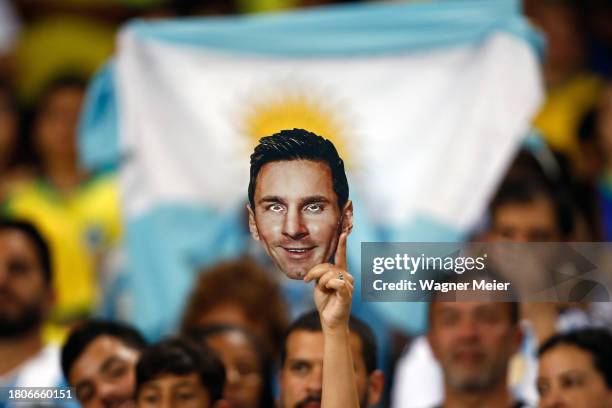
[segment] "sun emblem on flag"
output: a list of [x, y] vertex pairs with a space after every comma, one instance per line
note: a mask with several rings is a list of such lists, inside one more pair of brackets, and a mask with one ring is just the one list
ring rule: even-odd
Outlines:
[[301, 128], [318, 134], [332, 141], [342, 157], [347, 161], [347, 127], [344, 113], [340, 103], [334, 101], [333, 95], [325, 95], [313, 89], [307, 91], [305, 87], [290, 87], [284, 86], [269, 94], [259, 93], [247, 104], [243, 115], [242, 132], [251, 140], [251, 146], [255, 146], [261, 137], [271, 135], [285, 129]]

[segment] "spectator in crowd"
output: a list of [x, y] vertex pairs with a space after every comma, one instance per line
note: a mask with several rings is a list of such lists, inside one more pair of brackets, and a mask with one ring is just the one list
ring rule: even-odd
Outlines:
[[181, 332], [188, 333], [193, 329], [200, 326], [218, 324], [228, 324], [244, 328], [255, 335], [263, 344], [268, 354], [273, 356], [279, 348], [282, 337], [288, 323], [285, 304], [278, 284], [268, 274], [250, 259], [244, 258], [234, 261], [221, 263], [201, 273], [195, 285], [194, 290], [189, 299], [183, 316]]
[[225, 380], [225, 371], [222, 363], [212, 350], [183, 339], [178, 338], [163, 341], [144, 350], [136, 368], [136, 377], [137, 381], [136, 392], [138, 408], [152, 408], [156, 407], [173, 408], [191, 407], [206, 408], [216, 408], [229, 407], [228, 403], [222, 399]]
[[546, 100], [534, 122], [535, 126], [543, 135], [552, 148], [569, 156], [575, 169], [580, 171], [583, 161], [589, 159], [579, 156], [577, 133], [580, 119], [596, 103], [602, 83], [599, 77], [588, 70], [585, 31], [582, 25], [578, 2], [558, 0], [531, 0], [526, 3], [526, 12], [534, 24], [543, 31], [547, 44], [543, 71], [547, 89]]
[[42, 325], [53, 303], [52, 276], [52, 265], [50, 251], [45, 241], [40, 234], [31, 224], [20, 221], [12, 221], [1, 219], [0, 224], [0, 387], [53, 387], [61, 385], [62, 377], [58, 347], [54, 345], [44, 345], [42, 333]]
[[224, 397], [230, 404], [231, 408], [265, 408], [274, 406], [274, 399], [272, 389], [272, 361], [266, 354], [263, 347], [255, 336], [244, 329], [236, 326], [224, 325], [213, 325], [193, 329], [188, 335], [199, 343], [205, 344], [216, 352], [223, 362], [226, 373], [226, 379], [224, 391]]
[[92, 408], [102, 406], [122, 406], [119, 404], [133, 405], [135, 386], [135, 367], [142, 350], [145, 346], [145, 339], [134, 329], [119, 323], [93, 320], [82, 323], [73, 330], [62, 349], [61, 362], [63, 372], [70, 385], [75, 389], [76, 397], [84, 408]]
[[490, 242], [561, 242], [568, 239], [573, 229], [573, 215], [567, 199], [562, 195], [562, 191], [556, 188], [542, 176], [532, 174], [523, 178], [509, 179], [502, 183], [490, 205], [490, 225], [487, 238]]
[[600, 329], [584, 329], [582, 330], [556, 335], [543, 344], [539, 351], [539, 371], [537, 386], [540, 396], [540, 408], [607, 408], [612, 407], [612, 335], [608, 331]]
[[[303, 315], [291, 324], [287, 332], [281, 352], [280, 393], [280, 407], [293, 408], [311, 406], [320, 406], [323, 384], [324, 339], [319, 313], [314, 311]], [[355, 317], [351, 317], [349, 321], [350, 345], [353, 357], [360, 408], [375, 406], [382, 398], [384, 387], [384, 374], [376, 368], [377, 354], [377, 348], [374, 335], [367, 325]]]
[[[522, 332], [519, 326], [519, 304], [515, 302], [500, 302], [471, 300], [461, 301], [444, 301], [441, 294], [435, 294], [430, 305], [428, 340], [434, 355], [442, 367], [444, 382], [444, 399], [440, 407], [524, 407], [524, 403], [515, 399], [508, 387], [509, 364], [512, 357], [519, 349], [522, 339]], [[457, 282], [476, 278], [472, 273], [468, 278], [463, 275], [451, 276], [448, 281]], [[453, 298], [455, 293], [451, 291], [444, 295]], [[481, 275], [491, 281], [491, 276]]]
[[57, 306], [52, 316], [54, 321], [66, 325], [87, 317], [95, 306], [97, 301], [96, 269], [102, 256], [110, 250], [120, 237], [120, 218], [115, 178], [107, 174], [89, 174], [79, 167], [76, 134], [77, 123], [85, 91], [85, 82], [73, 77], [63, 77], [54, 82], [47, 88], [34, 117], [32, 135], [40, 171], [39, 177], [16, 188], [8, 198], [5, 208], [9, 216], [27, 219], [36, 225], [48, 240], [54, 254], [55, 286], [57, 297]]
[[[573, 233], [573, 214], [571, 205], [563, 191], [546, 178], [542, 168], [534, 157], [523, 152], [516, 159], [492, 200], [489, 209], [489, 225], [482, 237], [489, 242], [558, 242], [567, 240]], [[544, 302], [521, 303], [521, 318], [529, 322], [523, 351], [516, 357], [511, 369], [510, 380], [516, 393], [527, 402], [534, 402], [537, 397], [534, 385], [536, 370], [536, 362], [532, 356], [540, 342], [545, 340], [556, 332], [559, 318], [564, 312], [575, 317], [576, 306], [564, 303]], [[442, 377], [442, 368], [435, 362], [429, 343], [422, 337], [416, 339], [399, 362], [393, 399], [396, 406], [402, 406], [411, 400], [416, 401], [415, 407], [424, 407], [431, 406], [439, 402], [443, 392]], [[409, 379], [420, 372], [422, 381], [413, 381]]]

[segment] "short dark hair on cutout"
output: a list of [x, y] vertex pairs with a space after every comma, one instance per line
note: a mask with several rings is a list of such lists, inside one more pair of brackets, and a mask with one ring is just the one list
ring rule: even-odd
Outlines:
[[[350, 316], [349, 323], [349, 331], [357, 335], [361, 341], [362, 351], [362, 358], [366, 368], [367, 374], [371, 374], [377, 367], [377, 346], [376, 339], [370, 327], [363, 321], [353, 316]], [[321, 332], [322, 328], [318, 312], [315, 310], [306, 313], [297, 318], [289, 327], [284, 338], [281, 350], [281, 366], [284, 365], [287, 355], [287, 340], [292, 333], [298, 331], [317, 332]]]
[[31, 244], [35, 247], [37, 254], [44, 276], [45, 283], [49, 286], [52, 281], [52, 266], [50, 249], [45, 239], [36, 227], [29, 222], [22, 220], [13, 220], [4, 218], [0, 218], [0, 232], [7, 231], [17, 231], [27, 236]]
[[99, 337], [104, 335], [113, 337], [119, 340], [127, 346], [135, 350], [142, 350], [146, 346], [146, 342], [142, 335], [135, 329], [127, 325], [115, 322], [99, 320], [88, 320], [75, 328], [70, 334], [61, 351], [61, 365], [65, 378], [69, 379], [70, 370], [76, 361], [87, 347], [91, 343]]
[[344, 164], [332, 142], [314, 133], [301, 129], [294, 129], [290, 130], [283, 130], [271, 136], [267, 136], [260, 139], [259, 143], [255, 148], [250, 160], [250, 178], [248, 190], [248, 196], [251, 209], [255, 210], [254, 196], [258, 174], [262, 166], [268, 163], [278, 161], [309, 160], [322, 162], [328, 165], [331, 171], [333, 189], [337, 196], [338, 205], [341, 210], [348, 200], [349, 190]]
[[549, 351], [561, 345], [567, 345], [576, 347], [590, 354], [593, 360], [594, 367], [603, 377], [608, 388], [612, 390], [612, 334], [607, 329], [602, 329], [588, 328], [555, 335], [547, 340], [538, 350], [538, 358], [540, 358]]
[[166, 374], [185, 375], [197, 373], [202, 384], [209, 394], [211, 404], [223, 398], [223, 391], [225, 383], [225, 369], [221, 361], [211, 349], [202, 344], [198, 344], [185, 338], [171, 338], [145, 348], [136, 367], [136, 396], [144, 384]]
[[562, 187], [548, 180], [542, 175], [534, 174], [528, 177], [520, 178], [512, 177], [504, 181], [499, 188], [492, 200], [490, 206], [490, 212], [492, 216], [503, 206], [510, 204], [526, 204], [534, 201], [541, 197], [548, 199], [553, 205], [557, 227], [561, 235], [566, 238], [573, 232], [574, 226], [572, 204], [569, 195]]

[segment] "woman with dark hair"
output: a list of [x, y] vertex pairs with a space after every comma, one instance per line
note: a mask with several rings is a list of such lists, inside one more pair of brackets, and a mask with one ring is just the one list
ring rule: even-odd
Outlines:
[[187, 335], [199, 343], [204, 344], [214, 350], [221, 359], [225, 367], [226, 373], [226, 381], [223, 396], [229, 402], [232, 408], [266, 408], [274, 406], [274, 399], [272, 389], [272, 363], [260, 342], [255, 336], [245, 329], [236, 326], [226, 325], [213, 325], [193, 328]]
[[601, 329], [585, 329], [563, 334], [555, 335], [543, 344], [539, 351], [539, 373], [537, 383], [541, 408], [553, 407], [558, 408], [568, 407], [577, 408], [612, 408], [612, 335], [609, 331]]
[[269, 273], [251, 259], [245, 257], [237, 260], [222, 262], [202, 271], [194, 284], [194, 288], [186, 304], [182, 319], [181, 333], [189, 333], [195, 328], [203, 326], [228, 324], [245, 328], [257, 337], [270, 355], [277, 353], [285, 330], [288, 326], [287, 307], [283, 298], [279, 284], [273, 279]]

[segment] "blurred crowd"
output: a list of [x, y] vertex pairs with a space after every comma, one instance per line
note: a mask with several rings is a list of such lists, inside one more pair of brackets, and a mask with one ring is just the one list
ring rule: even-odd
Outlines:
[[[268, 270], [247, 258], [213, 266], [201, 272], [188, 299], [177, 337], [150, 346], [135, 329], [114, 321], [90, 320], [105, 306], [103, 286], [123, 237], [119, 194], [113, 169], [93, 174], [80, 165], [77, 140], [78, 122], [89, 80], [113, 53], [115, 33], [127, 19], [252, 13], [347, 2], [314, 0], [0, 0], [0, 199], [2, 215], [0, 226], [0, 386], [50, 386], [70, 383], [84, 407], [119, 406], [137, 395], [140, 406], [152, 406], [169, 392], [177, 400], [205, 393], [211, 407], [271, 407], [279, 394], [287, 407], [316, 406], [321, 390], [322, 339], [316, 315], [289, 313], [294, 301]], [[604, 328], [612, 328], [610, 304], [448, 304], [436, 300], [429, 310], [429, 333], [397, 333], [401, 340], [385, 355], [377, 356], [376, 340], [365, 322], [351, 322], [358, 388], [363, 405], [403, 407], [472, 406], [458, 398], [465, 387], [497, 398], [503, 408], [511, 388], [526, 406], [612, 407], [612, 339]], [[471, 238], [476, 241], [513, 242], [611, 241], [612, 233], [612, 3], [606, 0], [525, 0], [524, 13], [547, 41], [542, 68], [547, 98], [533, 122], [534, 132], [516, 157], [489, 206], [489, 212]], [[175, 373], [174, 384], [161, 374]], [[468, 345], [456, 352], [454, 343]]]

